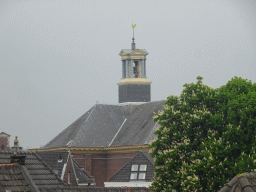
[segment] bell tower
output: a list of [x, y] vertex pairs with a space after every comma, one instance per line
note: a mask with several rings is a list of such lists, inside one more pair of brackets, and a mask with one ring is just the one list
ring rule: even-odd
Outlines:
[[122, 77], [121, 82], [117, 83], [119, 92], [119, 103], [130, 102], [150, 102], [151, 100], [151, 83], [153, 82], [149, 82], [146, 76], [146, 57], [149, 53], [144, 49], [136, 49], [134, 41], [134, 29], [136, 25], [137, 24], [133, 25], [132, 24], [133, 30], [133, 36], [132, 40], [131, 49], [122, 49], [120, 53], [118, 54], [121, 56], [122, 66]]

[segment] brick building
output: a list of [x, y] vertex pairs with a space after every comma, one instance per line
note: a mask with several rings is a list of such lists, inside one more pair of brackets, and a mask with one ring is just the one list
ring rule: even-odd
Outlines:
[[93, 176], [90, 176], [79, 163], [76, 162], [76, 161], [71, 154], [70, 151], [43, 151], [41, 152], [37, 152], [36, 154], [52, 169], [54, 173], [58, 175], [60, 179], [64, 181], [64, 183], [69, 185], [82, 187], [87, 186], [93, 186], [95, 182]]
[[1, 132], [0, 135], [0, 151], [10, 151], [10, 135], [4, 132]]
[[[30, 151], [34, 151], [38, 153], [56, 151], [70, 151], [70, 160], [66, 166], [66, 170], [70, 170], [76, 166], [81, 170], [85, 171], [88, 177], [93, 178], [95, 185], [100, 187], [107, 186], [121, 186], [125, 185], [134, 186], [149, 186], [153, 179], [154, 175], [153, 160], [148, 153], [148, 144], [157, 137], [154, 133], [159, 124], [153, 121], [153, 115], [157, 112], [162, 111], [165, 105], [165, 100], [151, 102], [151, 85], [146, 76], [146, 56], [149, 53], [144, 49], [135, 49], [134, 37], [131, 49], [124, 49], [119, 53], [122, 61], [122, 80], [118, 83], [119, 89], [119, 104], [114, 105], [100, 104], [96, 104], [68, 127], [59, 134], [42, 148], [38, 149], [30, 149]], [[69, 177], [71, 180], [71, 185], [79, 185], [77, 173], [65, 171], [63, 179], [66, 183]], [[124, 174], [122, 174], [125, 168]]]

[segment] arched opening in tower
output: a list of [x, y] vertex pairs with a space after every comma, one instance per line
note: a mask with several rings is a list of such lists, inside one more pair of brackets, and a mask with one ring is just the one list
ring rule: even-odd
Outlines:
[[139, 63], [138, 61], [134, 61], [133, 66], [134, 72], [134, 76], [135, 78], [139, 78], [140, 76]]

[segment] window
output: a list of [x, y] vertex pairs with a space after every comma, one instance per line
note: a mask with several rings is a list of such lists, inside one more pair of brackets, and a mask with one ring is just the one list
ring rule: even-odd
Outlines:
[[138, 165], [132, 165], [131, 171], [138, 171]]
[[147, 165], [140, 165], [140, 171], [146, 171]]
[[145, 182], [146, 175], [147, 165], [148, 164], [133, 164], [131, 167], [130, 183], [131, 182]]
[[146, 173], [139, 173], [139, 178], [137, 179], [145, 179]]
[[133, 180], [133, 179], [137, 179], [137, 173], [131, 173], [130, 179]]
[[71, 184], [71, 175], [69, 171], [68, 176], [68, 184]]

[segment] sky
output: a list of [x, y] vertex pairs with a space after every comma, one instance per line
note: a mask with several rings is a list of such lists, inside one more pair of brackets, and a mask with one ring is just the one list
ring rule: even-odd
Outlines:
[[18, 136], [19, 144], [24, 148], [38, 148], [46, 144], [98, 102], [102, 104], [118, 104], [118, 83], [122, 79], [121, 57], [118, 55], [122, 49], [131, 49], [133, 31], [132, 24], [136, 24], [134, 31], [136, 49], [147, 49], [147, 77], [151, 83], [151, 101], [165, 100], [170, 95], [180, 95], [186, 83], [197, 82], [196, 76], [200, 75], [204, 78], [202, 82], [217, 89], [236, 76], [256, 82], [256, 0], [163, 0], [159, 1], [147, 0], [131, 0], [127, 1], [115, 0], [0, 0], [0, 120], [1, 124], [0, 131], [11, 135], [10, 143], [12, 147], [14, 139]]

